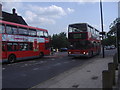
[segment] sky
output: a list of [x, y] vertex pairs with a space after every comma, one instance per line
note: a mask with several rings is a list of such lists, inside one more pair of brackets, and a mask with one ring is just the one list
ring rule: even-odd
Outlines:
[[[101, 24], [100, 13], [100, 9], [99, 2], [83, 2], [85, 1], [79, 2], [43, 2], [38, 2], [40, 1], [35, 2], [32, 0], [32, 2], [2, 2], [2, 10], [6, 12], [12, 13], [12, 8], [15, 8], [18, 15], [22, 16], [29, 26], [37, 27], [40, 28], [47, 29], [50, 35], [57, 34], [61, 33], [62, 32], [66, 32], [66, 34], [68, 30], [67, 29], [69, 24], [78, 23], [87, 23], [92, 26], [101, 31]], [[104, 2], [102, 3], [103, 7], [103, 13], [104, 31], [107, 32], [109, 31], [109, 26], [118, 16], [118, 2]]]

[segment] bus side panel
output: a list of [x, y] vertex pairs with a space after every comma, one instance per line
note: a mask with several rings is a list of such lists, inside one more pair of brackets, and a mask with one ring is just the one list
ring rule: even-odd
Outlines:
[[29, 51], [14, 51], [12, 52], [13, 51], [7, 53], [8, 57], [9, 57], [9, 55], [13, 54], [17, 57], [16, 58], [28, 57], [37, 56], [39, 55], [39, 52]]
[[2, 59], [6, 59], [7, 57], [7, 52], [3, 51], [5, 52], [2, 51]]

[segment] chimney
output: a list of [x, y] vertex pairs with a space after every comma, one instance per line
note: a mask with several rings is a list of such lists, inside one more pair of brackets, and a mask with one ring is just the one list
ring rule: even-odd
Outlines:
[[13, 15], [17, 15], [16, 10], [14, 7], [12, 10]]

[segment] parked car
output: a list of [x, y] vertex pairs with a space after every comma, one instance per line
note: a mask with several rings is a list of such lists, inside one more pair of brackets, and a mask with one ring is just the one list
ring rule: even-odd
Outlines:
[[115, 49], [115, 46], [113, 45], [109, 46], [105, 46], [106, 50]]
[[67, 51], [67, 48], [60, 48], [60, 51], [63, 52]]
[[106, 50], [110, 50], [112, 48], [110, 46], [106, 46], [105, 48]]

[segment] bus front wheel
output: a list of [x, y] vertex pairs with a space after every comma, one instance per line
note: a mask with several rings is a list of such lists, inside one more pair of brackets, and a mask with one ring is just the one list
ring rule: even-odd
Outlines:
[[8, 58], [8, 63], [12, 63], [15, 62], [16, 58], [15, 55], [10, 55]]

